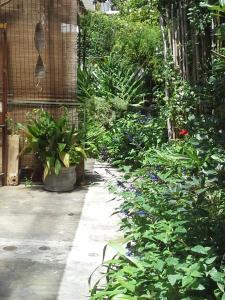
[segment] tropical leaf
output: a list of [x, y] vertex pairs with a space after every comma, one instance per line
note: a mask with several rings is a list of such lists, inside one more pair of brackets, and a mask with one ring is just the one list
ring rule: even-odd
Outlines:
[[64, 143], [58, 143], [58, 147], [59, 153], [63, 152], [66, 147], [66, 144]]
[[87, 159], [87, 156], [83, 148], [81, 147], [76, 146], [75, 149], [77, 152], [81, 154], [84, 159]]
[[54, 169], [56, 175], [60, 175], [59, 174], [62, 168], [61, 162], [57, 159], [56, 158]]
[[70, 166], [70, 154], [65, 152], [60, 152], [59, 155], [61, 160], [66, 168], [69, 168]]

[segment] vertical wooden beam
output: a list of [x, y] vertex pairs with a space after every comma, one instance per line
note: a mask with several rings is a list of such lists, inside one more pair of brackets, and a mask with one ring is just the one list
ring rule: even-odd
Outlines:
[[2, 138], [3, 142], [2, 143], [2, 167], [4, 175], [3, 180], [3, 185], [7, 185], [7, 154], [8, 150], [7, 143], [7, 126], [6, 122], [7, 108], [8, 87], [8, 64], [7, 59], [8, 55], [7, 44], [7, 26], [5, 23], [5, 28], [3, 28], [3, 64], [2, 62], [3, 68], [3, 88], [2, 109], [2, 122], [4, 126], [2, 130]]

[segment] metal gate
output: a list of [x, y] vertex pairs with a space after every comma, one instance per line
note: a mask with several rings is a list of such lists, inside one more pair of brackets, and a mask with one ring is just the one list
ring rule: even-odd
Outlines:
[[7, 180], [7, 126], [6, 122], [7, 108], [8, 86], [7, 65], [8, 65], [7, 60], [8, 53], [7, 52], [7, 24], [5, 23], [0, 23], [0, 139], [1, 137], [0, 144], [0, 156], [1, 154], [0, 163], [0, 178], [2, 182], [2, 185], [5, 185]]

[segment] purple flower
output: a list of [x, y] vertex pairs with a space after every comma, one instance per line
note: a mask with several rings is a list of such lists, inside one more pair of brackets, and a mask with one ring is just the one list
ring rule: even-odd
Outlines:
[[126, 256], [130, 256], [128, 257], [132, 256], [132, 252], [129, 248], [126, 253]]
[[154, 182], [157, 182], [159, 180], [158, 176], [152, 173], [149, 173], [149, 175], [150, 179]]
[[136, 211], [135, 215], [141, 217], [145, 217], [147, 215], [145, 211], [142, 210], [137, 212]]

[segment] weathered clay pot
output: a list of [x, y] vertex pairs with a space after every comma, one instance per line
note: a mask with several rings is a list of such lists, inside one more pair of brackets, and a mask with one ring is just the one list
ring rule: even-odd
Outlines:
[[59, 175], [53, 174], [48, 175], [43, 181], [44, 185], [44, 189], [48, 191], [57, 192], [68, 192], [73, 190], [76, 182], [76, 168], [74, 165], [73, 167], [67, 168], [62, 168], [62, 169]]

